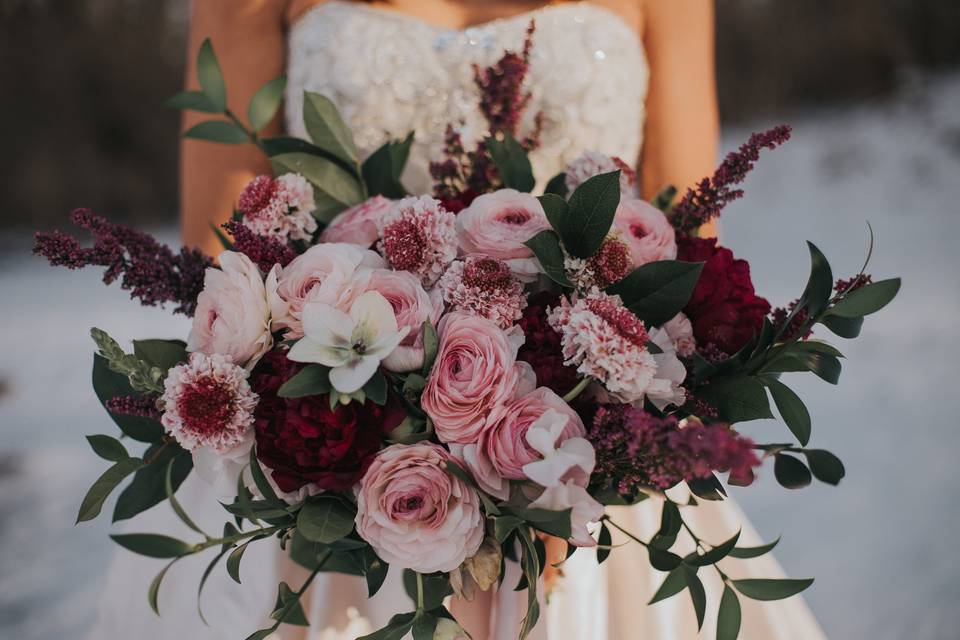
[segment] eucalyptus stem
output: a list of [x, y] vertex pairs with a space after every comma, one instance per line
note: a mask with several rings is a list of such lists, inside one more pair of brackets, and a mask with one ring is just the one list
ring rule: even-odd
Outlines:
[[263, 153], [267, 153], [262, 141], [256, 132], [247, 128], [239, 118], [228, 108], [224, 113], [235, 125], [243, 130], [249, 137], [251, 142], [259, 148]]
[[194, 546], [194, 553], [199, 552], [214, 546], [226, 544], [232, 544], [239, 541], [259, 535], [270, 535], [278, 531], [289, 528], [285, 526], [273, 526], [271, 527], [261, 528], [239, 533], [235, 535], [221, 538], [210, 539]]
[[575, 387], [562, 397], [563, 400], [568, 403], [572, 401], [589, 385], [592, 380], [590, 377], [582, 378]]
[[636, 536], [619, 525], [607, 516], [605, 515], [602, 519], [625, 535], [634, 541], [640, 544], [645, 547], [649, 547], [649, 544]]

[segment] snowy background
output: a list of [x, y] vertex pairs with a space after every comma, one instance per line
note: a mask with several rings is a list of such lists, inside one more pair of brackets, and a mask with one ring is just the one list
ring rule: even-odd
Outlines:
[[[846, 463], [847, 477], [837, 489], [819, 484], [797, 493], [779, 488], [766, 467], [757, 486], [734, 492], [766, 540], [785, 533], [776, 555], [790, 574], [818, 578], [806, 597], [830, 638], [939, 640], [957, 637], [960, 626], [960, 559], [952, 544], [960, 527], [960, 512], [953, 503], [960, 480], [959, 392], [954, 377], [960, 355], [955, 334], [960, 313], [960, 253], [955, 248], [960, 223], [960, 75], [916, 76], [895, 98], [863, 107], [799, 113], [792, 117], [795, 139], [782, 149], [765, 155], [747, 184], [748, 197], [729, 208], [724, 217], [723, 241], [752, 264], [757, 290], [778, 306], [799, 295], [807, 276], [806, 238], [824, 250], [838, 276], [857, 272], [867, 247], [867, 219], [876, 230], [877, 246], [870, 270], [877, 278], [903, 276], [902, 295], [884, 312], [868, 319], [861, 340], [846, 344], [830, 337], [848, 356], [839, 390], [811, 376], [792, 384], [809, 405], [814, 422], [813, 444], [837, 452]], [[104, 519], [74, 528], [76, 510], [84, 491], [105, 466], [89, 452], [82, 435], [113, 431], [88, 384], [92, 349], [87, 329], [96, 324], [119, 338], [185, 336], [186, 322], [161, 311], [137, 307], [120, 289], [102, 287], [97, 273], [53, 270], [29, 255], [30, 237], [17, 234], [0, 236], [0, 390], [0, 638], [51, 640], [81, 637], [92, 616], [105, 564], [114, 550]], [[784, 438], [786, 431], [777, 421], [752, 424], [750, 431], [765, 442]], [[750, 132], [773, 122], [725, 130], [724, 149], [736, 147]], [[160, 231], [175, 243], [173, 228]]]

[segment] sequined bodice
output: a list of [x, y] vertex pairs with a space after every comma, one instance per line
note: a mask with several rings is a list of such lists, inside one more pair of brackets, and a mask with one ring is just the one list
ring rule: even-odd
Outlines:
[[353, 131], [362, 154], [367, 155], [388, 139], [402, 137], [412, 130], [417, 133], [403, 181], [409, 190], [420, 193], [430, 192], [429, 162], [440, 158], [446, 124], [463, 122], [462, 135], [468, 142], [484, 136], [484, 120], [478, 108], [478, 94], [473, 79], [473, 64], [491, 65], [507, 50], [520, 50], [530, 18], [537, 20], [528, 84], [532, 97], [521, 132], [530, 128], [535, 113], [543, 113], [541, 145], [530, 157], [540, 183], [562, 170], [564, 165], [584, 150], [594, 150], [633, 161], [638, 158], [642, 137], [648, 69], [641, 43], [631, 28], [612, 12], [586, 2], [551, 5], [538, 10], [460, 30], [439, 27], [400, 14], [350, 2], [332, 0], [307, 11], [290, 29], [286, 121], [290, 134], [306, 137], [301, 114], [303, 90], [323, 93], [336, 103]]

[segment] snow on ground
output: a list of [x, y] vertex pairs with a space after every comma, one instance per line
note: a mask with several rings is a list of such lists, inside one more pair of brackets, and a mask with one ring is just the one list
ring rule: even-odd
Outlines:
[[[904, 290], [892, 306], [867, 322], [861, 341], [835, 341], [848, 356], [840, 390], [815, 379], [799, 378], [793, 386], [806, 399], [815, 423], [812, 444], [838, 452], [847, 464], [847, 477], [838, 489], [821, 485], [793, 493], [777, 487], [768, 468], [756, 487], [732, 490], [768, 540], [784, 532], [777, 556], [791, 575], [818, 578], [806, 597], [831, 638], [936, 640], [954, 637], [960, 622], [960, 560], [952, 547], [960, 513], [951, 502], [960, 478], [960, 430], [955, 425], [960, 399], [952, 380], [959, 352], [954, 334], [960, 312], [960, 259], [953, 247], [960, 222], [960, 75], [917, 84], [897, 100], [878, 105], [802, 114], [793, 120], [796, 136], [785, 148], [765, 155], [747, 185], [748, 197], [730, 208], [724, 217], [723, 242], [752, 263], [756, 288], [776, 305], [798, 296], [807, 274], [806, 238], [826, 252], [839, 276], [858, 271], [867, 243], [866, 219], [873, 224], [878, 241], [871, 270], [877, 277], [904, 276]], [[90, 326], [100, 326], [119, 338], [185, 336], [186, 320], [130, 303], [123, 291], [102, 286], [96, 273], [53, 270], [28, 255], [29, 237], [6, 237], [0, 244], [0, 299], [4, 300], [0, 334], [0, 429], [0, 637], [40, 640], [80, 637], [91, 617], [104, 566], [113, 548], [104, 522], [72, 526], [83, 491], [104, 467], [87, 449], [82, 435], [113, 430], [89, 388]], [[787, 431], [777, 422], [751, 424], [750, 432], [763, 442], [783, 439]], [[724, 148], [733, 148], [749, 134], [747, 129], [726, 132]]]

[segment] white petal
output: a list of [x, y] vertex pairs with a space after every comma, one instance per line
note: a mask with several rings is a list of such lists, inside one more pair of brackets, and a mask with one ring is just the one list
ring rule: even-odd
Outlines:
[[330, 382], [337, 391], [347, 394], [356, 392], [364, 386], [375, 373], [379, 365], [379, 359], [372, 357], [364, 357], [334, 368], [330, 371]]
[[317, 342], [331, 346], [349, 346], [353, 329], [353, 321], [346, 313], [328, 304], [316, 302], [311, 302], [304, 306], [301, 318], [304, 334]]
[[383, 295], [375, 291], [368, 291], [357, 298], [353, 303], [350, 309], [350, 316], [354, 324], [369, 344], [375, 342], [379, 336], [392, 334], [398, 331], [397, 322], [393, 308]]
[[287, 354], [287, 358], [296, 362], [317, 363], [332, 367], [343, 365], [353, 359], [353, 352], [348, 348], [331, 346], [317, 342], [308, 337], [304, 337], [297, 341]]
[[560, 413], [549, 408], [529, 426], [526, 435], [526, 439], [529, 445], [542, 455], [547, 457], [556, 449], [556, 442], [569, 420], [569, 416]]

